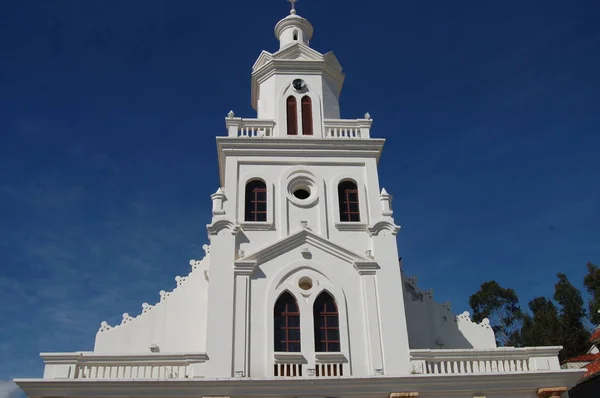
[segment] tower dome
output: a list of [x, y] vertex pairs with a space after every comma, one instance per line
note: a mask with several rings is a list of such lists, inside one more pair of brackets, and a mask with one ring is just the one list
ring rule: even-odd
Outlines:
[[275, 35], [280, 42], [280, 49], [296, 42], [301, 42], [308, 46], [313, 34], [313, 26], [309, 21], [296, 14], [296, 10], [292, 9], [289, 16], [279, 21], [275, 27]]

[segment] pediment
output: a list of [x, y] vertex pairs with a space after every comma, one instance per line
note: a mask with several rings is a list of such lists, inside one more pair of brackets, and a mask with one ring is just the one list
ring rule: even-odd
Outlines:
[[296, 60], [319, 61], [323, 61], [323, 55], [317, 51], [309, 47], [302, 43], [298, 42], [285, 47], [273, 54], [273, 59], [280, 60]]
[[375, 261], [367, 256], [356, 253], [350, 249], [346, 248], [316, 234], [306, 228], [279, 240], [249, 255], [235, 261], [236, 268], [246, 268], [250, 266], [255, 267], [272, 260], [301, 246], [307, 246], [319, 249], [328, 253], [354, 266], [360, 273], [364, 270], [374, 270], [379, 268]]
[[258, 69], [266, 64], [273, 59], [273, 54], [263, 50], [255, 62], [255, 63], [252, 68], [253, 71]]

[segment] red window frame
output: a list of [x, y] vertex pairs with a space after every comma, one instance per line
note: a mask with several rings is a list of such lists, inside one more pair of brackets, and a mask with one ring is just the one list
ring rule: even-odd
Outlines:
[[[280, 296], [275, 305], [274, 310], [274, 344], [275, 352], [301, 352], [300, 324], [300, 314], [298, 305], [296, 300], [289, 292], [285, 292]], [[297, 331], [297, 339], [292, 338], [290, 331]]]
[[339, 201], [340, 221], [345, 222], [360, 222], [359, 193], [356, 184], [351, 181], [344, 181], [339, 184], [338, 189]]
[[267, 192], [266, 185], [263, 181], [255, 180], [247, 183], [245, 196], [245, 221], [262, 222], [267, 221]]
[[287, 135], [298, 135], [298, 129], [297, 106], [297, 102], [295, 96], [289, 96], [286, 101], [287, 113]]
[[302, 125], [303, 135], [313, 135], [313, 129], [312, 106], [312, 99], [308, 96], [304, 96], [301, 101]]
[[313, 308], [315, 335], [315, 352], [340, 352], [341, 350], [339, 319], [338, 307], [332, 296], [324, 291], [316, 300]]

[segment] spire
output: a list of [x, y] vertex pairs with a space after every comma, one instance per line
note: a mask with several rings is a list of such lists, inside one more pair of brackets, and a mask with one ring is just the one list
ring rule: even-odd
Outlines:
[[296, 13], [296, 4], [298, 0], [286, 0], [291, 3], [291, 9], [290, 13], [291, 15], [295, 15]]
[[300, 42], [308, 46], [313, 33], [313, 28], [309, 21], [297, 15], [296, 8], [296, 4], [298, 0], [286, 0], [291, 3], [291, 10], [288, 16], [278, 22], [275, 28], [275, 34], [280, 42], [280, 49], [289, 45]]

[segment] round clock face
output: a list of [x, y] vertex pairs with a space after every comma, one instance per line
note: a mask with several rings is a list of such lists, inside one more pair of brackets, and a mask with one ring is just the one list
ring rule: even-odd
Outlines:
[[304, 81], [301, 79], [296, 79], [294, 80], [293, 80], [292, 84], [295, 90], [300, 90], [304, 89], [306, 85]]

